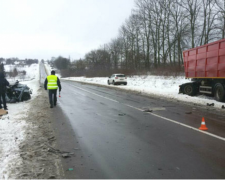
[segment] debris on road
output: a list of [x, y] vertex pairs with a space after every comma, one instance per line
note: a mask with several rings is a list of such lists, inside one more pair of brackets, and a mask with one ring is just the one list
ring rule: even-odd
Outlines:
[[47, 139], [50, 141], [54, 141], [55, 140], [55, 136], [53, 136]]
[[160, 111], [164, 111], [167, 109], [164, 107], [145, 107], [141, 109], [144, 109], [143, 112], [147, 112]]
[[185, 112], [185, 114], [192, 114], [192, 112]]
[[149, 109], [145, 109], [145, 110], [142, 111], [144, 112], [151, 112], [153, 111]]
[[48, 152], [51, 152], [57, 154], [62, 154], [60, 155], [64, 158], [68, 158], [72, 156], [73, 154], [74, 156], [74, 153], [62, 151], [54, 148], [48, 145], [46, 145], [50, 148], [48, 148]]
[[209, 104], [208, 102], [207, 105], [208, 106], [214, 106], [214, 103]]
[[61, 157], [65, 158], [69, 158], [71, 156], [67, 153], [65, 153], [61, 155], [63, 156]]

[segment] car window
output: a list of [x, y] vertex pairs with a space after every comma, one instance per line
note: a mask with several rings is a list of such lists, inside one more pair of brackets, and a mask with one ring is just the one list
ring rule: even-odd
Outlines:
[[117, 75], [117, 77], [125, 77], [125, 75]]

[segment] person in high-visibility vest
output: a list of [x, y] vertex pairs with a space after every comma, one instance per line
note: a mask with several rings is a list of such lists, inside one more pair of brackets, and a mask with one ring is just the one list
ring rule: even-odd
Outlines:
[[61, 85], [59, 78], [55, 75], [55, 71], [53, 69], [51, 72], [51, 75], [47, 76], [46, 80], [45, 78], [44, 86], [45, 90], [48, 90], [49, 96], [50, 108], [53, 108], [53, 105], [56, 106], [57, 100], [57, 90], [59, 87], [59, 91], [60, 93], [62, 88]]

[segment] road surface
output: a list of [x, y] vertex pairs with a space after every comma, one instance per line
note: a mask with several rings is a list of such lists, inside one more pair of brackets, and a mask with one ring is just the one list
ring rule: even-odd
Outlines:
[[[169, 101], [163, 98], [147, 97], [137, 94], [106, 87], [96, 86], [78, 83], [70, 81], [62, 81], [62, 87], [61, 98], [59, 98], [57, 107], [52, 109], [54, 116], [54, 127], [57, 134], [58, 144], [59, 149], [63, 151], [74, 153], [70, 158], [62, 158], [62, 165], [64, 170], [65, 178], [98, 178], [96, 179], [107, 178], [120, 179], [124, 178], [129, 179], [133, 178], [138, 179], [146, 178], [150, 179], [155, 178], [181, 178], [196, 179], [201, 178], [208, 179], [225, 178], [225, 113], [218, 111], [211, 107], [200, 107], [196, 105], [191, 106], [174, 101]], [[204, 117], [208, 128], [207, 134], [199, 130], [201, 123], [202, 117]], [[142, 112], [149, 109], [153, 112]]]

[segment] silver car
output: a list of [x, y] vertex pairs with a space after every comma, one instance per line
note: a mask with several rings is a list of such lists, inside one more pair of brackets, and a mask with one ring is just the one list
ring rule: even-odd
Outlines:
[[113, 85], [122, 84], [127, 85], [127, 77], [123, 74], [115, 74], [111, 75], [108, 79], [108, 85], [113, 84]]

